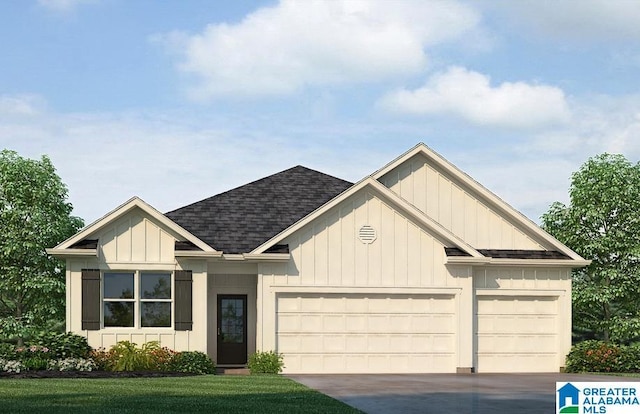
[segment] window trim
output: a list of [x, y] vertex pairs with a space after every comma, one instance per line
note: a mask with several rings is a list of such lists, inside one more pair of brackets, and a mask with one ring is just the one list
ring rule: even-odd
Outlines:
[[[175, 272], [170, 270], [153, 270], [149, 269], [145, 270], [105, 270], [101, 271], [100, 290], [100, 325], [103, 330], [175, 330], [175, 302], [176, 298], [175, 289]], [[167, 299], [143, 299], [141, 289], [142, 287], [141, 278], [144, 273], [155, 274], [168, 274], [170, 278], [171, 292], [171, 298]], [[130, 299], [116, 298], [105, 298], [105, 279], [104, 275], [112, 273], [132, 274], [134, 281], [134, 297]], [[133, 311], [133, 326], [105, 326], [104, 319], [104, 304], [110, 302], [134, 302]], [[171, 303], [170, 310], [171, 324], [168, 326], [142, 326], [141, 302], [158, 302]]]

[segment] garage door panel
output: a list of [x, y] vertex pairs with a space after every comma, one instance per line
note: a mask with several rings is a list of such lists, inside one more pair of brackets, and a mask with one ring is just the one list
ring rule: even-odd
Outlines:
[[[456, 351], [455, 300], [453, 295], [342, 295], [282, 294], [278, 297], [277, 316], [277, 348], [285, 357], [286, 372], [371, 372], [389, 373], [398, 372], [455, 372]], [[425, 314], [425, 309], [435, 309], [438, 314]], [[279, 306], [284, 298], [286, 307]]]
[[[346, 327], [345, 326], [345, 319], [343, 315], [322, 315], [322, 327], [325, 332], [344, 332]], [[311, 325], [309, 328], [312, 329]]]
[[477, 372], [553, 372], [558, 370], [558, 297], [496, 296], [498, 297], [482, 296], [476, 300], [477, 354]]

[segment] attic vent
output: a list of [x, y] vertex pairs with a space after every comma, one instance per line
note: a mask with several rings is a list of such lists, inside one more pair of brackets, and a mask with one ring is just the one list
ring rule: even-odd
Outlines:
[[360, 229], [358, 235], [359, 238], [361, 242], [365, 244], [369, 244], [373, 243], [376, 239], [377, 237], [376, 230], [372, 227], [368, 225], [363, 225]]

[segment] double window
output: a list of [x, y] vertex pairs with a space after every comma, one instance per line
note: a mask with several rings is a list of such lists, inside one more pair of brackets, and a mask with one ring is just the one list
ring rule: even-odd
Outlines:
[[138, 271], [134, 272], [103, 272], [103, 327], [172, 327], [172, 282], [171, 273], [166, 272], [147, 272]]

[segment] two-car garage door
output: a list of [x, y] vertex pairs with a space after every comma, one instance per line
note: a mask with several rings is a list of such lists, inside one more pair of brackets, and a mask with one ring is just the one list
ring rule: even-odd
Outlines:
[[454, 295], [349, 294], [313, 294], [279, 293], [277, 297], [277, 350], [285, 355], [286, 370], [290, 373], [398, 373], [424, 372], [456, 372], [456, 301]]

